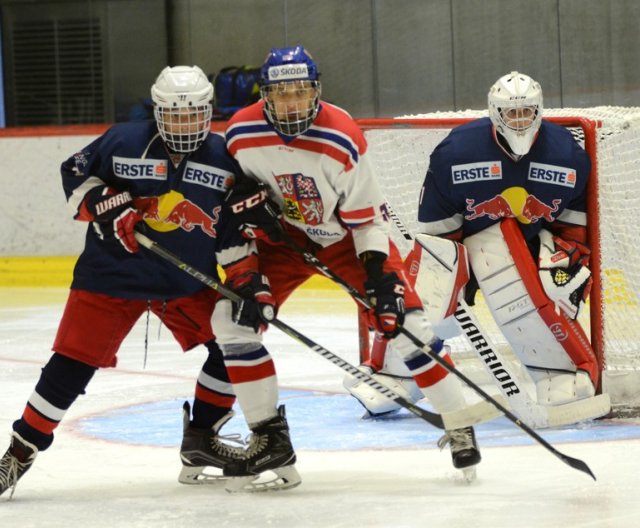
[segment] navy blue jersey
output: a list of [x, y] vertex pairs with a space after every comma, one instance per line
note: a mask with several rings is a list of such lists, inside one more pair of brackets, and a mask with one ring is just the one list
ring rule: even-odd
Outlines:
[[429, 234], [464, 238], [479, 232], [506, 217], [516, 218], [526, 239], [531, 242], [542, 228], [573, 227], [585, 228], [586, 224], [586, 188], [591, 165], [589, 157], [564, 127], [543, 121], [536, 140], [529, 153], [516, 162], [505, 153], [495, 138], [490, 118], [483, 118], [455, 128], [433, 151], [421, 193], [418, 214], [421, 231]]
[[[211, 133], [198, 150], [183, 157], [176, 166], [159, 135], [154, 121], [119, 123], [61, 165], [63, 187], [70, 206], [77, 212], [87, 192], [97, 186], [105, 184], [118, 191], [128, 190], [133, 197], [135, 207], [143, 213], [145, 235], [179, 256], [184, 261], [207, 274], [218, 277], [217, 264], [227, 265], [243, 259], [249, 254], [252, 247], [245, 242], [237, 230], [225, 230], [224, 196], [240, 170], [227, 152], [223, 138]], [[72, 287], [129, 299], [168, 299], [188, 295], [205, 288], [203, 284], [156, 255], [141, 247], [137, 253], [129, 254], [115, 238], [100, 240], [90, 223], [87, 230], [85, 247], [75, 266]]]

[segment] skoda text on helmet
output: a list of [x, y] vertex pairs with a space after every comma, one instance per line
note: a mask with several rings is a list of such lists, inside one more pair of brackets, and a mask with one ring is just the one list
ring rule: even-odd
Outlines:
[[490, 89], [488, 95], [488, 106], [490, 118], [496, 130], [506, 141], [511, 151], [517, 159], [528, 153], [534, 141], [542, 121], [543, 99], [540, 84], [527, 75], [514, 71], [499, 79]]
[[203, 143], [210, 130], [212, 111], [213, 87], [199, 67], [195, 66], [177, 66], [164, 68], [151, 88], [151, 95], [154, 105], [154, 114], [161, 137], [171, 150], [181, 153], [188, 153], [197, 150]]
[[316, 116], [319, 108], [321, 89], [317, 66], [310, 55], [301, 45], [293, 47], [281, 48], [273, 48], [269, 53], [261, 69], [261, 96], [264, 102], [264, 108], [267, 118], [280, 133], [290, 136], [295, 136], [303, 133], [310, 127]]

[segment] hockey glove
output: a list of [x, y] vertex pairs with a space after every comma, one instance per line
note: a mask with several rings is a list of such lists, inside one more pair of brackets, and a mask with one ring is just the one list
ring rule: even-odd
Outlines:
[[83, 206], [89, 219], [93, 221], [93, 226], [96, 233], [101, 240], [116, 238], [127, 252], [134, 253], [138, 251], [139, 247], [134, 235], [134, 230], [137, 223], [141, 221], [142, 217], [138, 210], [133, 207], [132, 197], [128, 191], [118, 192], [106, 186], [100, 186], [88, 192], [84, 200]]
[[258, 333], [262, 333], [267, 329], [268, 323], [274, 319], [276, 315], [276, 311], [275, 300], [272, 295], [270, 288], [270, 284], [267, 277], [257, 272], [246, 272], [231, 280], [228, 286], [244, 299], [241, 303], [233, 303], [232, 314], [233, 321], [237, 324], [253, 328]]
[[376, 324], [376, 330], [383, 334], [385, 338], [390, 339], [398, 335], [404, 321], [405, 312], [404, 295], [406, 287], [395, 272], [383, 273], [379, 278], [369, 278], [364, 284], [366, 294], [374, 309]]
[[278, 206], [268, 195], [267, 187], [263, 184], [245, 176], [236, 182], [227, 194], [225, 201], [231, 212], [230, 217], [246, 239], [259, 239], [278, 243], [282, 241], [282, 225], [280, 224], [281, 212]]
[[539, 234], [540, 242], [539, 265], [539, 275], [546, 294], [570, 319], [576, 319], [583, 302], [588, 298], [593, 282], [590, 270], [586, 265], [589, 259], [590, 251], [587, 247], [577, 241], [565, 241], [543, 229]]
[[587, 246], [579, 242], [572, 240], [565, 240], [553, 235], [552, 240], [555, 245], [555, 252], [550, 258], [555, 262], [566, 262], [566, 265], [559, 266], [569, 268], [576, 265], [588, 266], [591, 252]]

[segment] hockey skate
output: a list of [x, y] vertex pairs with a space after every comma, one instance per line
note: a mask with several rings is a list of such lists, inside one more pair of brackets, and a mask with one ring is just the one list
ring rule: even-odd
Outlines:
[[8, 449], [0, 460], [0, 496], [8, 489], [11, 488], [11, 493], [8, 499], [12, 498], [18, 481], [29, 469], [32, 465], [37, 455], [38, 451], [34, 445], [26, 441], [17, 433], [13, 432], [11, 436], [11, 443]]
[[[296, 456], [291, 444], [289, 430], [285, 414], [285, 409], [282, 404], [278, 409], [278, 415], [252, 428], [252, 434], [249, 446], [242, 460], [228, 463], [224, 468], [224, 476], [231, 477], [226, 483], [225, 489], [229, 492], [250, 492], [289, 489], [301, 484], [301, 479], [294, 465], [296, 461]], [[276, 475], [271, 477], [270, 472]]]
[[211, 472], [210, 468], [222, 469], [226, 464], [243, 458], [245, 454], [244, 443], [239, 435], [230, 435], [222, 436], [218, 434], [223, 425], [232, 418], [234, 413], [230, 412], [222, 418], [210, 429], [199, 429], [190, 425], [190, 404], [186, 401], [183, 406], [183, 438], [180, 451], [180, 455], [183, 466], [178, 478], [179, 482], [185, 484], [212, 484], [226, 479], [221, 472]]
[[448, 444], [450, 445], [453, 465], [456, 469], [462, 469], [465, 479], [469, 482], [475, 480], [476, 474], [476, 466], [481, 462], [481, 455], [475, 437], [475, 433], [473, 427], [465, 427], [457, 429], [446, 431], [444, 435], [438, 440], [437, 445], [441, 450]]

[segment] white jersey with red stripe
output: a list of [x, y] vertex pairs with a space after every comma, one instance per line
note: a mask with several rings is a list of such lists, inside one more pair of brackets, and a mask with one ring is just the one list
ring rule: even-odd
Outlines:
[[384, 210], [384, 199], [376, 180], [373, 168], [368, 159], [366, 142], [363, 133], [348, 113], [336, 106], [322, 102], [317, 116], [310, 128], [296, 137], [280, 135], [267, 119], [263, 111], [263, 102], [260, 101], [237, 112], [230, 121], [226, 130], [227, 148], [246, 174], [268, 185], [271, 196], [281, 208], [286, 221], [306, 233], [308, 237], [321, 246], [326, 247], [344, 238], [349, 228], [353, 231], [356, 254], [371, 250], [389, 254], [389, 229]]

